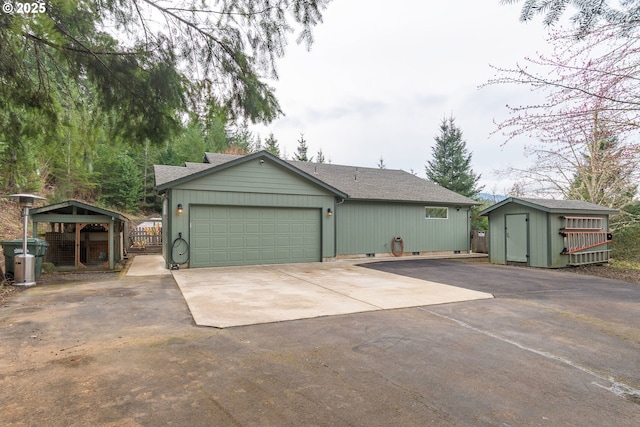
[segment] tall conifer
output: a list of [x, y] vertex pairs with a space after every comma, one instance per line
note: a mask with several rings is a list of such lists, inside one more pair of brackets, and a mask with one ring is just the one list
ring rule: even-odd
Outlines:
[[461, 129], [455, 123], [455, 119], [451, 116], [443, 119], [440, 125], [440, 134], [434, 138], [436, 143], [432, 148], [432, 159], [427, 162], [426, 171], [428, 179], [450, 190], [470, 198], [475, 197], [483, 188], [477, 186], [481, 176], [474, 173], [471, 167], [471, 153], [468, 153]]

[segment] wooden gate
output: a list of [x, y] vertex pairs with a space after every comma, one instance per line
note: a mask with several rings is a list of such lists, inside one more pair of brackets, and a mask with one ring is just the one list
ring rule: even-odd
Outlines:
[[488, 253], [488, 231], [483, 231], [473, 230], [471, 236], [471, 251], [474, 253]]
[[133, 252], [161, 252], [162, 248], [162, 223], [161, 219], [154, 218], [146, 220], [137, 221], [135, 226], [129, 231], [129, 249]]

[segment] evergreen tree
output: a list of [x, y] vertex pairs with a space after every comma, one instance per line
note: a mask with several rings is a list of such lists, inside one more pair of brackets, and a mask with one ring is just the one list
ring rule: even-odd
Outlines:
[[428, 161], [425, 170], [428, 178], [443, 187], [470, 198], [475, 196], [483, 189], [477, 185], [481, 175], [476, 175], [471, 168], [471, 154], [467, 152], [466, 145], [461, 129], [455, 125], [455, 120], [453, 116], [443, 119], [440, 125], [440, 134], [434, 138], [436, 143], [432, 148], [432, 160]]
[[238, 154], [243, 155], [251, 153], [256, 144], [254, 135], [249, 129], [248, 124], [245, 122], [230, 132], [228, 147], [224, 151], [225, 153], [232, 154]]
[[325, 163], [325, 158], [322, 149], [319, 149], [319, 150], [316, 156], [316, 163]]
[[273, 133], [270, 133], [266, 140], [265, 139], [265, 144], [264, 149], [271, 154], [277, 157], [280, 157], [280, 149], [278, 143], [278, 142], [275, 138]]
[[379, 169], [386, 169], [386, 165], [385, 165], [383, 157], [381, 156], [379, 160], [378, 165], [377, 165]]
[[305, 139], [303, 134], [301, 134], [299, 141], [298, 139], [298, 144], [296, 152], [293, 156], [293, 160], [309, 162], [310, 161], [312, 161], [312, 158], [309, 158], [307, 153], [308, 151], [308, 147]]
[[100, 194], [97, 201], [99, 205], [127, 212], [137, 212], [141, 200], [144, 194], [142, 170], [140, 166], [140, 161], [135, 159], [133, 153], [128, 153], [125, 147], [114, 147], [107, 145], [102, 145], [97, 148], [98, 154], [96, 159], [95, 172], [100, 183]]

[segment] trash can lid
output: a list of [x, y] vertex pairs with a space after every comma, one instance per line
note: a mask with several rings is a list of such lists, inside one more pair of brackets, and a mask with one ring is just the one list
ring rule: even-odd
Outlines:
[[[45, 246], [48, 246], [48, 242], [45, 240], [37, 238], [28, 238], [27, 240], [27, 244], [33, 244]], [[20, 244], [20, 246], [23, 242], [23, 239], [16, 239], [14, 240], [2, 241], [0, 244], [4, 245], [5, 244], [9, 245], [14, 244]]]

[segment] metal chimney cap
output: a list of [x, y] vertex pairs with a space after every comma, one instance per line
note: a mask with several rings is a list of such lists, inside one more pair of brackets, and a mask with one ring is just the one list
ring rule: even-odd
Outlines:
[[45, 198], [37, 195], [31, 194], [25, 194], [23, 193], [19, 194], [12, 194], [5, 197], [19, 199], [19, 203], [20, 207], [32, 207], [36, 199], [43, 200], [45, 200]]

